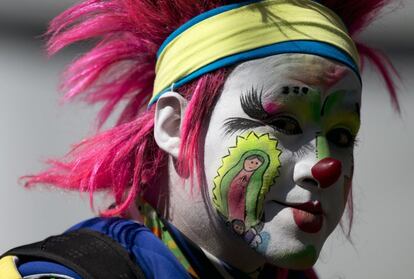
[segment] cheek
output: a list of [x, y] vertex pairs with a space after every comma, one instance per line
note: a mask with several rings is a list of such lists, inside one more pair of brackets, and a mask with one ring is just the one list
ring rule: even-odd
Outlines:
[[345, 206], [348, 200], [348, 198], [352, 185], [352, 178], [347, 176], [344, 176], [344, 186], [343, 184], [344, 190], [344, 195], [343, 199], [344, 201], [344, 206]]
[[[344, 192], [344, 196], [343, 198], [344, 202], [344, 206], [345, 206], [348, 200], [349, 194], [351, 190], [352, 184], [353, 175], [354, 171], [354, 167], [353, 158], [352, 160], [349, 174], [347, 175], [346, 173], [344, 176], [344, 186], [343, 184]], [[352, 202], [352, 200], [348, 201], [351, 202]]]
[[352, 185], [353, 171], [353, 158], [352, 154], [347, 154], [337, 154], [336, 158], [341, 159], [342, 166], [342, 173], [337, 182], [332, 189], [326, 189], [328, 190], [326, 194], [325, 199], [329, 216], [329, 227], [331, 231], [337, 225], [341, 218], [345, 209], [349, 194], [351, 190]]
[[354, 171], [354, 160], [353, 151], [348, 152], [350, 153], [343, 154], [341, 159], [343, 167], [343, 171], [342, 176], [343, 177], [341, 190], [342, 189], [343, 191], [343, 197], [344, 203], [346, 203], [350, 190], [351, 190]]
[[[253, 241], [254, 237], [257, 233], [260, 226], [263, 213], [263, 205], [265, 196], [279, 175], [280, 162], [279, 158], [281, 151], [277, 148], [278, 142], [268, 134], [257, 134], [253, 132], [249, 132], [242, 135], [237, 136], [232, 146], [228, 147], [226, 154], [220, 159], [221, 163], [213, 180], [212, 197], [213, 205], [217, 211], [219, 216], [229, 225], [235, 221], [242, 223], [244, 226], [233, 227], [233, 231], [244, 227], [244, 237], [249, 243]], [[253, 171], [247, 171], [244, 167], [247, 157], [255, 156], [259, 157], [262, 161], [258, 167], [255, 166]]]

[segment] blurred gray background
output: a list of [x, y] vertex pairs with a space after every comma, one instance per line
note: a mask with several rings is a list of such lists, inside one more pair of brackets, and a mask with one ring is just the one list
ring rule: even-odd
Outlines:
[[[80, 104], [60, 106], [57, 89], [60, 73], [68, 63], [82, 52], [84, 46], [71, 47], [48, 61], [44, 52], [44, 42], [40, 35], [44, 32], [48, 21], [76, 1], [66, 0], [0, 0], [0, 207], [0, 253], [14, 246], [42, 239], [49, 235], [59, 233], [79, 221], [94, 215], [89, 208], [87, 196], [48, 189], [40, 187], [28, 190], [18, 183], [18, 177], [41, 170], [45, 159], [62, 156], [71, 144], [75, 143], [93, 132], [91, 126], [97, 109]], [[413, 177], [414, 171], [414, 109], [414, 0], [405, 0], [386, 10], [379, 20], [360, 36], [362, 41], [381, 49], [388, 54], [398, 70], [404, 83], [400, 88], [400, 99], [402, 107], [401, 118], [391, 109], [388, 96], [379, 77], [368, 67], [363, 77], [365, 84], [363, 99], [362, 127], [356, 151], [356, 167], [354, 183], [355, 209], [355, 219], [351, 237], [352, 243], [346, 239], [340, 229], [334, 232], [325, 246], [316, 268], [322, 279], [359, 278], [413, 278], [412, 268], [414, 245], [414, 224], [412, 200], [414, 193]]]

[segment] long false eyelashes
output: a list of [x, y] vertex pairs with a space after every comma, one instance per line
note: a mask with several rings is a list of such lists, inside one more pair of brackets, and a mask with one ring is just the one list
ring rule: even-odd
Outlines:
[[243, 132], [248, 130], [251, 129], [263, 126], [264, 124], [260, 122], [248, 119], [237, 117], [233, 117], [227, 119], [224, 124], [224, 134], [227, 136], [231, 136], [235, 134], [237, 132]]

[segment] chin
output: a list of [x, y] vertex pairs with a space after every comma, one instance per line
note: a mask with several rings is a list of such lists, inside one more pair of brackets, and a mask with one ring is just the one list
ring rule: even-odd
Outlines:
[[296, 270], [301, 270], [311, 268], [316, 262], [323, 245], [327, 237], [326, 227], [323, 225], [320, 231], [313, 233], [307, 233], [299, 229], [293, 221], [293, 219], [288, 211], [283, 211], [267, 223], [265, 223], [264, 227], [260, 234], [262, 239], [256, 250], [259, 253], [265, 257], [267, 262], [276, 266]]
[[282, 268], [286, 268], [294, 270], [302, 270], [310, 268], [315, 264], [319, 256], [319, 251], [315, 246], [311, 245], [301, 245], [301, 247], [296, 247], [292, 249], [285, 251], [281, 250], [277, 251], [268, 251], [265, 256], [267, 261], [268, 262], [274, 265]]

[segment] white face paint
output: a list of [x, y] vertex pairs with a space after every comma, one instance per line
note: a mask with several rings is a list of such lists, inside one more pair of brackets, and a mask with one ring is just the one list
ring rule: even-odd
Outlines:
[[346, 201], [353, 169], [353, 141], [359, 129], [359, 113], [361, 94], [361, 86], [358, 77], [348, 68], [336, 62], [316, 56], [300, 54], [286, 54], [245, 62], [236, 67], [225, 83], [223, 91], [212, 113], [205, 141], [204, 160], [206, 177], [211, 200], [219, 218], [236, 238], [240, 238], [255, 251], [277, 266], [300, 269], [309, 267], [314, 264], [325, 241], [341, 219]]

